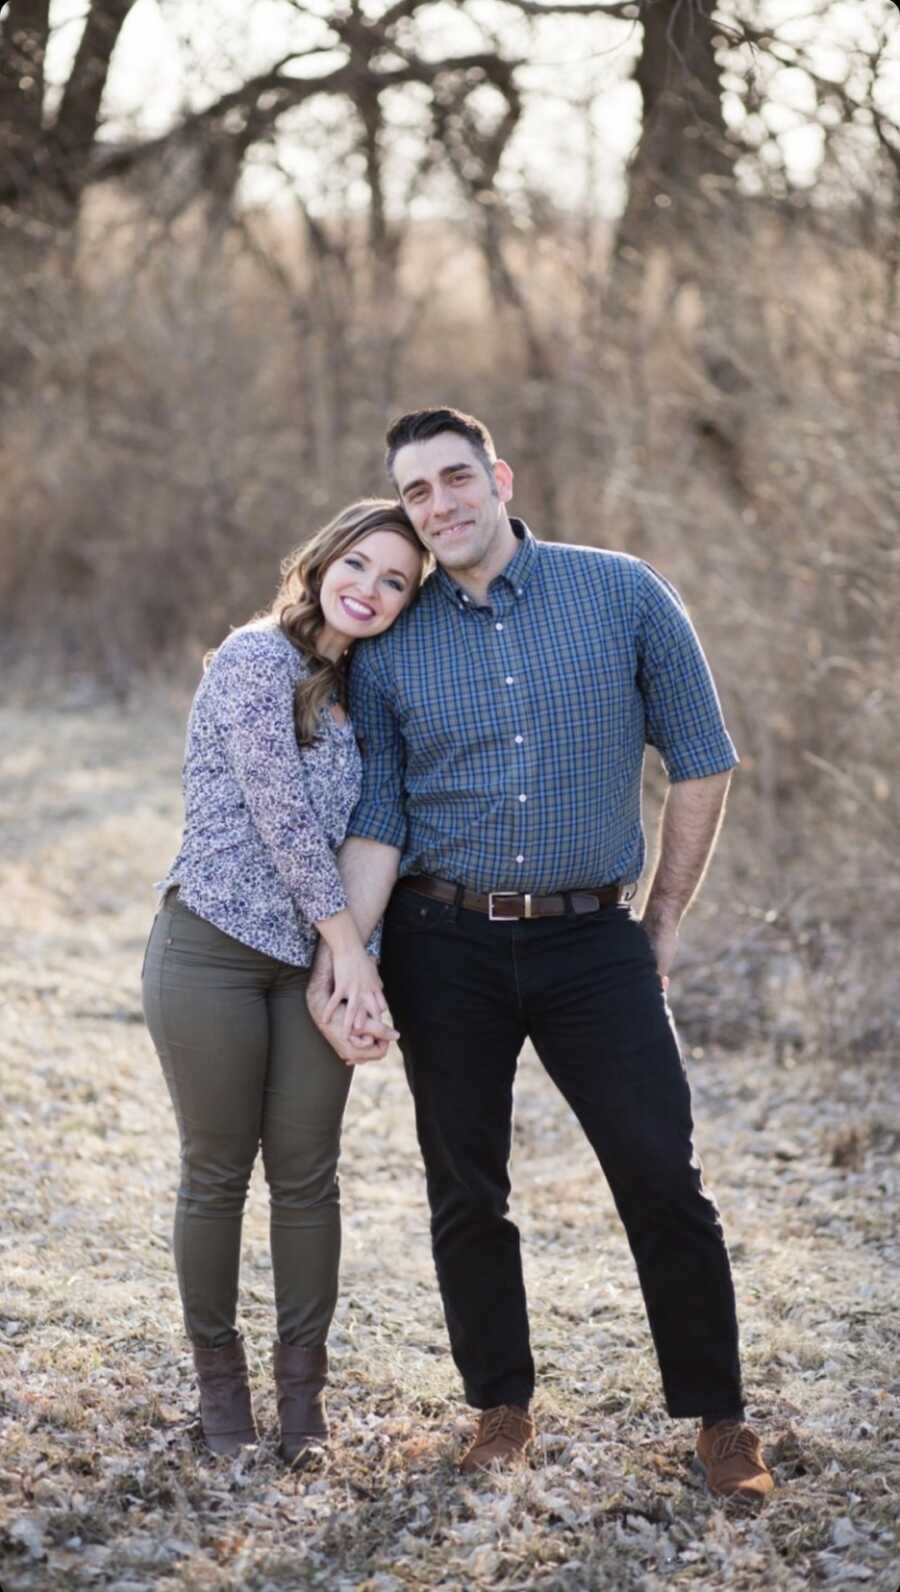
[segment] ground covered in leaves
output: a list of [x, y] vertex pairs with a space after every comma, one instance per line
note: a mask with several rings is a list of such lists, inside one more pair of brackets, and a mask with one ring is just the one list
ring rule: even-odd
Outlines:
[[613, 1207], [580, 1134], [530, 1052], [522, 1056], [514, 1153], [515, 1212], [524, 1233], [539, 1383], [536, 1412], [541, 1435], [530, 1470], [504, 1479], [461, 1480], [453, 1462], [470, 1424], [449, 1362], [427, 1245], [424, 1196], [404, 1083], [397, 1056], [356, 1076], [344, 1135], [345, 1249], [342, 1296], [332, 1339], [334, 1441], [326, 1459], [295, 1476], [274, 1456], [274, 1404], [269, 1369], [272, 1311], [264, 1186], [255, 1181], [247, 1222], [241, 1298], [263, 1444], [239, 1463], [208, 1458], [197, 1441], [196, 1404], [168, 1249], [176, 1159], [172, 1113], [140, 1016], [137, 972], [153, 906], [149, 884], [165, 868], [180, 820], [178, 777], [184, 703], [158, 700], [126, 711], [102, 706], [5, 710], [0, 727], [5, 939], [0, 1013], [3, 1221], [0, 1314], [0, 1582], [3, 1592], [104, 1587], [124, 1592], [315, 1587], [391, 1592], [404, 1588], [783, 1588], [856, 1586], [895, 1592], [900, 1582], [900, 1378], [896, 1218], [900, 1105], [895, 1056], [841, 1066], [822, 1055], [698, 1054], [691, 1059], [700, 1147], [727, 1221], [739, 1297], [751, 1415], [764, 1436], [780, 1488], [761, 1516], [749, 1519], [711, 1500], [691, 1475], [692, 1425], [665, 1418], [638, 1289]]

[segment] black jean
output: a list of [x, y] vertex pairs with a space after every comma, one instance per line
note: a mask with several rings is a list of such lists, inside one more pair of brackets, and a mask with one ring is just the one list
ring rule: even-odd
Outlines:
[[414, 1099], [431, 1212], [432, 1243], [451, 1347], [470, 1404], [483, 1410], [505, 1402], [527, 1406], [535, 1385], [518, 1232], [507, 1216], [514, 1074], [521, 1046], [529, 1037], [547, 1071], [577, 1116], [607, 1178], [635, 1259], [670, 1415], [739, 1411], [742, 1403], [736, 1314], [730, 1266], [717, 1206], [704, 1185], [694, 1147], [689, 1085], [648, 937], [626, 908], [612, 905], [593, 914], [504, 923], [399, 888], [392, 898], [385, 924], [382, 971]]

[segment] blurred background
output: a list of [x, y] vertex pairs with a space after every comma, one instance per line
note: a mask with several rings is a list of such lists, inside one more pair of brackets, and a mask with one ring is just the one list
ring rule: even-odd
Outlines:
[[[680, 587], [709, 653], [742, 758], [724, 838], [686, 941], [679, 981], [679, 1020], [696, 1055], [709, 1043], [765, 1046], [785, 1071], [804, 1048], [844, 1059], [897, 1055], [900, 1000], [898, 825], [900, 594], [900, 9], [888, 0], [651, 0], [605, 3], [481, 0], [9, 0], [0, 10], [0, 661], [10, 696], [35, 712], [118, 707], [138, 742], [152, 733], [147, 705], [160, 684], [190, 693], [205, 649], [272, 597], [280, 558], [353, 495], [383, 491], [382, 437], [391, 415], [427, 402], [450, 402], [484, 417], [517, 477], [515, 506], [540, 537], [605, 545], [648, 558]], [[650, 771], [650, 815], [661, 781]], [[166, 733], [181, 739], [180, 708]]]

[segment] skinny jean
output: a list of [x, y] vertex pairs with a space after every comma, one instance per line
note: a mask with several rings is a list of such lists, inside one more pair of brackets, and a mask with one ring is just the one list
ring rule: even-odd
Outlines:
[[[626, 908], [615, 905], [584, 915], [502, 923], [399, 887], [386, 916], [381, 968], [414, 1100], [431, 1213], [432, 1245], [452, 1352], [470, 1404], [482, 1409], [505, 1403], [528, 1405], [535, 1378], [517, 1227], [507, 1216], [514, 1079], [519, 1052], [527, 1037], [580, 1123], [609, 1184], [635, 1260], [670, 1415], [689, 1416], [740, 1411], [742, 1403], [734, 1291], [720, 1217], [695, 1153], [689, 1087], [649, 938]], [[594, 1236], [584, 1232], [585, 1256], [593, 1252]]]
[[260, 1146], [270, 1197], [270, 1236], [279, 1341], [311, 1348], [325, 1344], [337, 1297], [341, 1229], [337, 1169], [342, 1118], [353, 1070], [341, 1063], [311, 1020], [305, 1003], [308, 970], [291, 966], [241, 944], [186, 908], [171, 889], [158, 913], [149, 938], [142, 979], [145, 1017], [173, 1102], [181, 1142], [181, 1172], [174, 1226], [174, 1254], [187, 1334], [195, 1346], [221, 1348], [235, 1338], [242, 1218], [252, 1169]]

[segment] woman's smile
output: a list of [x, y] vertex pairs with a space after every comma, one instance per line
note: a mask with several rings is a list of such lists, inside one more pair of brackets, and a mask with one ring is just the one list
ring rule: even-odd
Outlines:
[[340, 600], [343, 606], [351, 618], [361, 621], [369, 620], [375, 617], [375, 609], [370, 605], [348, 595], [341, 595]]

